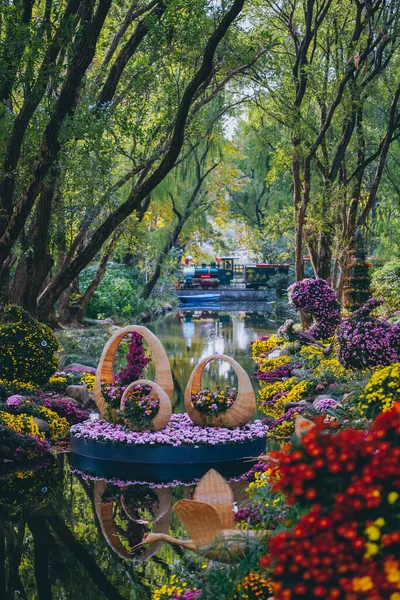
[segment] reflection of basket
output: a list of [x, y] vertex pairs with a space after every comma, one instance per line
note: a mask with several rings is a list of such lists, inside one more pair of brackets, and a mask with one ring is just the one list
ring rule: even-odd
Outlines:
[[[191, 375], [185, 391], [185, 408], [192, 421], [197, 425], [216, 427], [231, 427], [242, 426], [248, 423], [254, 415], [256, 408], [255, 396], [250, 379], [245, 370], [232, 358], [223, 354], [213, 354], [200, 361], [194, 369]], [[211, 416], [203, 415], [191, 405], [191, 395], [198, 393], [201, 389], [201, 382], [204, 369], [209, 362], [216, 359], [223, 360], [232, 366], [236, 373], [238, 380], [238, 389], [236, 401], [227, 411]]]
[[102, 416], [103, 416], [107, 408], [107, 404], [102, 395], [101, 390], [101, 382], [103, 381], [108, 385], [113, 383], [113, 366], [116, 353], [119, 345], [125, 336], [132, 332], [136, 332], [142, 336], [148, 344], [153, 355], [156, 370], [155, 381], [166, 393], [171, 400], [174, 386], [169, 361], [164, 348], [159, 339], [150, 330], [143, 326], [128, 326], [114, 333], [106, 344], [104, 348], [97, 368], [94, 386], [94, 398], [97, 406]]
[[150, 397], [159, 399], [159, 408], [157, 413], [152, 422], [151, 430], [158, 431], [164, 428], [169, 421], [172, 413], [172, 407], [170, 399], [166, 392], [156, 383], [146, 379], [140, 379], [130, 384], [125, 390], [121, 399], [120, 410], [123, 411], [126, 402], [129, 396], [129, 392], [137, 385], [147, 385], [153, 388]]

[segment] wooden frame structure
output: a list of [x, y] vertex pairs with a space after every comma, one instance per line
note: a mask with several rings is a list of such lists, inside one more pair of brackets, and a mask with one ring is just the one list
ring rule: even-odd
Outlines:
[[170, 420], [172, 413], [172, 407], [170, 399], [166, 392], [156, 383], [150, 380], [144, 379], [140, 379], [130, 384], [125, 390], [121, 399], [120, 408], [122, 412], [130, 392], [136, 385], [147, 385], [152, 388], [152, 392], [150, 393], [150, 397], [159, 399], [159, 409], [152, 422], [152, 430], [158, 431], [164, 428]]
[[[201, 426], [220, 427], [226, 427], [231, 428], [244, 425], [248, 423], [254, 415], [256, 408], [256, 401], [254, 391], [249, 377], [246, 372], [236, 360], [224, 354], [213, 354], [201, 360], [193, 370], [186, 388], [184, 399], [186, 412], [194, 423]], [[226, 362], [234, 368], [238, 379], [238, 383], [237, 398], [235, 402], [227, 411], [219, 413], [214, 416], [209, 416], [203, 415], [191, 405], [191, 398], [192, 394], [196, 394], [202, 389], [201, 384], [203, 372], [206, 365], [214, 360], [221, 360]]]
[[137, 325], [134, 325], [125, 327], [113, 334], [106, 344], [104, 348], [97, 368], [94, 386], [94, 399], [102, 417], [107, 409], [107, 404], [103, 397], [101, 390], [101, 382], [103, 381], [107, 384], [112, 384], [114, 380], [113, 367], [116, 353], [119, 345], [128, 334], [135, 332], [141, 335], [148, 344], [152, 353], [155, 363], [156, 372], [155, 381], [166, 393], [171, 400], [174, 386], [169, 360], [164, 348], [157, 336], [146, 327]]

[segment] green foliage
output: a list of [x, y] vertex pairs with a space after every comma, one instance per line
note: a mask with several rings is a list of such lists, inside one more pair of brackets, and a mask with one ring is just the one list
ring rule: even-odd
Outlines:
[[[189, 589], [197, 588], [202, 590], [201, 598], [205, 600], [213, 600], [218, 599], [230, 600], [248, 597], [239, 593], [238, 592], [245, 577], [251, 572], [255, 572], [259, 571], [259, 560], [265, 551], [265, 541], [254, 539], [249, 539], [247, 549], [240, 561], [232, 561], [227, 564], [223, 564], [216, 562], [210, 562], [206, 569], [202, 566], [207, 564], [185, 553], [174, 569], [174, 574], [179, 588], [179, 582], [184, 581]], [[163, 596], [161, 591], [160, 597], [164, 599], [169, 597], [167, 594]], [[167, 592], [168, 585], [160, 590]], [[227, 549], [227, 554], [225, 558], [229, 557], [229, 550]]]
[[374, 290], [374, 294], [378, 297], [383, 296], [385, 300], [383, 307], [383, 310], [389, 314], [393, 313], [400, 310], [400, 261], [390, 261], [380, 268], [375, 270], [372, 279], [372, 286]]
[[[45, 442], [32, 435], [24, 434], [5, 424], [0, 423], [0, 459], [2, 463], [11, 460], [15, 462], [32, 460], [46, 455], [49, 449], [48, 442]], [[0, 474], [0, 503], [2, 509], [7, 495], [10, 491], [3, 480], [3, 478], [5, 468], [3, 464]]]
[[[109, 263], [105, 274], [98, 288], [94, 294], [88, 306], [86, 314], [87, 318], [101, 318], [115, 316], [122, 317], [129, 317], [139, 312], [144, 309], [141, 302], [139, 302], [138, 297], [140, 286], [143, 282], [143, 278], [138, 269], [116, 263]], [[92, 279], [98, 265], [90, 265], [80, 274], [80, 284], [84, 290]]]
[[5, 380], [11, 383], [18, 382], [37, 384], [46, 383], [57, 367], [58, 361], [55, 354], [58, 349], [58, 341], [50, 328], [34, 319], [20, 307], [9, 305], [2, 309], [0, 320], [0, 379]]
[[0, 497], [2, 509], [8, 516], [19, 517], [25, 516], [43, 508], [54, 500], [60, 486], [60, 481], [61, 469], [59, 464], [53, 456], [48, 456], [45, 462], [28, 467], [24, 466], [17, 469], [9, 469], [0, 475]]

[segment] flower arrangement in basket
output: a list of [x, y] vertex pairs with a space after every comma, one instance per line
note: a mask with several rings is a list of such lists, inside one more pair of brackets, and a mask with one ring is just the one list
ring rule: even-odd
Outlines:
[[153, 420], [158, 413], [160, 404], [159, 398], [154, 396], [153, 388], [150, 385], [141, 383], [136, 383], [128, 389], [124, 398], [124, 402], [123, 411], [118, 412], [123, 417], [126, 424], [130, 429], [139, 430], [151, 428]]
[[[171, 399], [174, 386], [169, 362], [165, 350], [157, 337], [144, 326], [127, 326], [112, 335], [103, 350], [98, 366], [94, 383], [94, 398], [101, 415], [114, 424], [130, 424], [130, 429], [149, 429], [158, 430], [163, 428], [168, 422], [172, 412]], [[127, 367], [114, 375], [113, 370], [114, 362], [118, 346], [128, 334], [131, 336], [127, 357]], [[154, 359], [156, 372], [155, 382], [139, 378], [143, 370], [151, 360], [146, 354], [143, 344], [143, 339], [148, 343]]]
[[[131, 339], [128, 346], [128, 351], [126, 355], [127, 365], [114, 375], [112, 383], [101, 380], [101, 394], [107, 406], [105, 411], [108, 419], [113, 422], [123, 422], [119, 409], [123, 395], [129, 384], [139, 378], [143, 370], [147, 368], [148, 364], [151, 360], [146, 354], [143, 344], [143, 337], [138, 333], [134, 331], [131, 334]], [[86, 378], [85, 382], [87, 386]]]
[[[193, 423], [200, 426], [233, 428], [246, 425], [254, 415], [256, 407], [254, 393], [251, 382], [245, 370], [231, 357], [221, 354], [214, 354], [202, 359], [193, 370], [188, 382], [185, 392], [185, 407], [188, 414]], [[238, 389], [227, 387], [223, 390], [217, 385], [215, 390], [203, 389], [201, 384], [204, 367], [213, 360], [222, 360], [232, 366], [236, 373], [238, 381]]]
[[216, 414], [226, 412], [235, 402], [237, 398], [237, 389], [233, 387], [227, 386], [223, 389], [217, 385], [215, 390], [205, 389], [191, 395], [191, 406], [202, 414], [205, 415], [212, 416]]

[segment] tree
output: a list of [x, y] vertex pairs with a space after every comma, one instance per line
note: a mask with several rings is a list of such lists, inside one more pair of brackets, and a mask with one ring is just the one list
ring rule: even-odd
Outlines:
[[[46, 316], [59, 296], [94, 257], [117, 226], [136, 210], [140, 211], [150, 193], [174, 166], [189, 130], [194, 131], [195, 115], [259, 55], [260, 50], [247, 55], [247, 62], [236, 64], [229, 52], [236, 42], [227, 32], [242, 9], [244, 0], [234, 0], [228, 9], [214, 8], [212, 14], [202, 1], [194, 2], [189, 16], [181, 0], [171, 0], [166, 7], [161, 1], [132, 6], [119, 24], [120, 14], [108, 0], [101, 0], [95, 8], [85, 0], [72, 0], [57, 13], [53, 6], [45, 16], [43, 7], [36, 7], [35, 18], [47, 24], [47, 35], [43, 38], [30, 35], [24, 38], [25, 54], [14, 77], [9, 78], [13, 97], [21, 100], [22, 108], [7, 99], [3, 105], [4, 115], [1, 134], [5, 142], [0, 184], [0, 259], [3, 295], [7, 295], [10, 268], [15, 259], [13, 251], [27, 233], [40, 195], [53, 166], [57, 166], [62, 185], [75, 177], [72, 168], [83, 154], [86, 165], [97, 147], [102, 154], [100, 161], [92, 159], [95, 169], [100, 168], [102, 180], [100, 187], [95, 181], [96, 195], [103, 186], [103, 192], [93, 204], [90, 227], [84, 214], [76, 235], [83, 243], [72, 240], [67, 264], [61, 265], [57, 274], [41, 293], [38, 310], [42, 318]], [[111, 155], [116, 169], [106, 188], [106, 164]], [[47, 238], [51, 224], [41, 223], [41, 239]], [[21, 14], [15, 25], [22, 32], [26, 17]], [[14, 16], [4, 8], [4, 20], [9, 24]], [[134, 164], [121, 174], [121, 167], [128, 162]], [[131, 191], [126, 195], [125, 184], [133, 181]], [[118, 142], [109, 148], [114, 135], [120, 136]], [[6, 36], [0, 37], [0, 45], [5, 48]], [[219, 45], [221, 54], [216, 57], [216, 50]], [[185, 65], [180, 61], [184, 53]], [[28, 248], [32, 244], [28, 234]], [[25, 301], [32, 306], [32, 298]]]
[[[395, 72], [398, 66], [399, 7], [397, 2], [378, 0], [371, 3], [349, 2], [302, 0], [281, 3], [267, 2], [261, 14], [268, 18], [274, 30], [275, 43], [268, 54], [254, 69], [254, 82], [261, 87], [256, 110], [287, 129], [290, 134], [291, 167], [295, 221], [296, 259], [296, 278], [304, 278], [304, 243], [307, 243], [316, 276], [330, 279], [333, 248], [336, 233], [338, 259], [345, 273], [345, 253], [351, 246], [356, 227], [364, 225], [376, 200], [389, 146], [398, 135], [399, 118], [397, 109], [399, 90], [385, 74]], [[371, 99], [379, 94], [381, 99], [377, 132], [377, 110], [371, 109]], [[364, 207], [361, 199], [365, 185], [368, 196]], [[370, 136], [371, 153], [367, 156], [367, 131]], [[388, 105], [382, 116], [382, 93]], [[374, 164], [375, 172], [371, 180], [370, 173]]]
[[[173, 213], [176, 217], [176, 222], [172, 230], [168, 232], [163, 246], [158, 256], [154, 271], [144, 287], [140, 298], [147, 299], [153, 290], [161, 274], [163, 266], [171, 250], [176, 244], [184, 228], [191, 216], [198, 211], [206, 211], [207, 191], [202, 189], [203, 185], [207, 178], [218, 165], [218, 162], [213, 162], [209, 167], [206, 164], [212, 144], [210, 138], [206, 141], [204, 149], [199, 156], [197, 149], [193, 148], [188, 158], [194, 158], [195, 164], [195, 179], [193, 188], [187, 193], [183, 186], [178, 184], [176, 192], [176, 196], [170, 190], [168, 193], [172, 206]], [[184, 173], [184, 181], [185, 187], [187, 190], [188, 179]], [[183, 195], [183, 202], [177, 199]]]

